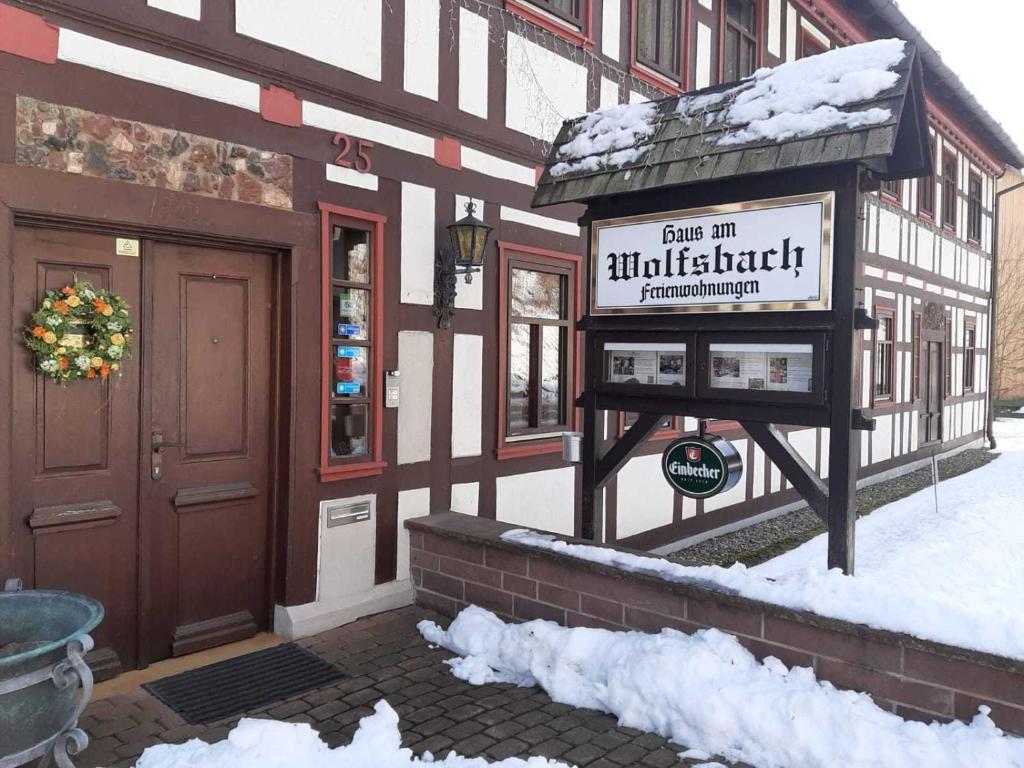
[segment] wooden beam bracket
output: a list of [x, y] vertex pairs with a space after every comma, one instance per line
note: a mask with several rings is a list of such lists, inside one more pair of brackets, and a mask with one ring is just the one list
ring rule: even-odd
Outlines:
[[853, 409], [851, 419], [851, 428], [856, 431], [866, 431], [871, 432], [875, 431], [877, 425], [875, 419], [866, 415], [864, 409]]
[[627, 463], [634, 453], [647, 438], [657, 430], [664, 416], [658, 413], [639, 413], [637, 420], [619, 440], [613, 444], [605, 454], [597, 460], [595, 481], [598, 488], [604, 486], [618, 470]]
[[827, 485], [804, 460], [775, 425], [752, 422], [741, 422], [741, 426], [757, 443], [782, 473], [793, 485], [819, 517], [827, 524], [829, 492]]
[[858, 330], [877, 330], [878, 326], [878, 320], [870, 315], [865, 307], [857, 307], [854, 312], [854, 328]]

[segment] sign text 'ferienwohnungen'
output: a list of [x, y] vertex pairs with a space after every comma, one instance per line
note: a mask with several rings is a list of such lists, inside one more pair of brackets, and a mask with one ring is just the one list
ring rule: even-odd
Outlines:
[[749, 202], [595, 222], [593, 227], [592, 260], [592, 314], [660, 312], [713, 312], [763, 310], [818, 310], [830, 308], [831, 253], [833, 193], [827, 193]]

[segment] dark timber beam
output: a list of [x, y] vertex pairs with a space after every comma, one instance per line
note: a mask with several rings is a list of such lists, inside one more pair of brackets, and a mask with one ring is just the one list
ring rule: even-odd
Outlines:
[[652, 434], [656, 431], [664, 416], [656, 413], [640, 413], [637, 420], [619, 440], [597, 461], [595, 481], [597, 487], [601, 488], [626, 464], [640, 445]]
[[757, 443], [819, 516], [827, 525], [828, 519], [828, 487], [793, 447], [782, 432], [775, 425], [753, 422], [740, 422], [743, 428]]

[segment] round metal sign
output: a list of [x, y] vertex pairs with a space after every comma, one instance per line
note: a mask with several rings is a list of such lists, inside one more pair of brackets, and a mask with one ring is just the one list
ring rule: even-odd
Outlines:
[[672, 442], [665, 450], [662, 460], [663, 473], [671, 486], [680, 494], [697, 499], [711, 497], [733, 488], [742, 477], [742, 460], [732, 444], [716, 435], [702, 439], [698, 437], [685, 437]]

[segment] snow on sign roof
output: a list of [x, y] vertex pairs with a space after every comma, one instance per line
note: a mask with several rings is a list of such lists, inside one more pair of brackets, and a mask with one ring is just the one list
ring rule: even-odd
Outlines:
[[[533, 204], [537, 206], [793, 168], [852, 161], [869, 162], [882, 177], [907, 177], [926, 174], [930, 169], [927, 142], [919, 139], [927, 130], [921, 74], [914, 45], [891, 38], [838, 49], [757, 72], [746, 80], [658, 101], [612, 107], [564, 123], [553, 147]], [[901, 130], [905, 116], [911, 124], [909, 131]]]

